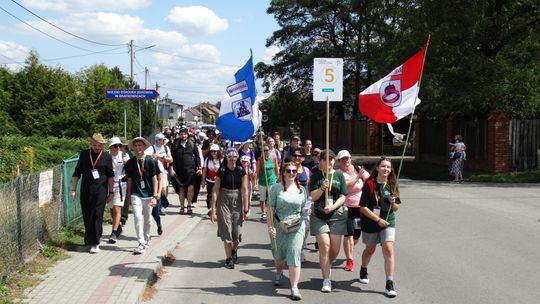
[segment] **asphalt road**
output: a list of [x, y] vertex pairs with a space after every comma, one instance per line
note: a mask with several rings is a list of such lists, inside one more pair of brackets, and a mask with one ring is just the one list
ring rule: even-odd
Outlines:
[[[403, 204], [397, 216], [395, 285], [399, 297], [392, 299], [386, 298], [383, 293], [385, 283], [382, 254], [377, 251], [369, 267], [370, 284], [364, 285], [357, 282], [362, 243], [355, 250], [356, 267], [353, 272], [343, 271], [344, 255], [342, 250], [332, 270], [333, 292], [327, 295], [320, 292], [322, 282], [318, 262], [318, 253], [313, 250], [314, 237], [308, 237], [307, 263], [303, 264], [299, 287], [305, 303], [371, 303], [540, 303], [540, 184], [516, 185], [457, 184], [403, 180], [400, 184]], [[290, 303], [288, 279], [277, 289], [272, 283], [274, 273], [269, 240], [264, 225], [258, 221], [259, 215], [255, 201], [252, 209], [253, 218], [244, 226], [244, 239], [239, 251], [239, 263], [233, 271], [223, 267], [224, 253], [221, 241], [216, 236], [216, 227], [205, 216], [190, 234], [174, 251], [176, 261], [166, 268], [166, 273], [156, 285], [157, 292], [150, 303]], [[206, 214], [202, 207], [195, 211]]]

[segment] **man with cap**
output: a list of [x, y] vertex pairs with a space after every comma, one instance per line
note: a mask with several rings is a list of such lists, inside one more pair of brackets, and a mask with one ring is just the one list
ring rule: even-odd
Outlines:
[[291, 154], [298, 148], [300, 148], [301, 142], [300, 137], [295, 135], [295, 136], [292, 137], [291, 140], [290, 144], [284, 148], [284, 152], [283, 159], [289, 155], [293, 155]]
[[113, 186], [113, 179], [114, 175], [111, 155], [103, 151], [103, 147], [105, 140], [100, 133], [95, 133], [90, 139], [90, 149], [81, 151], [79, 157], [71, 182], [71, 196], [74, 200], [77, 195], [77, 184], [82, 175], [81, 184], [80, 201], [85, 230], [84, 242], [86, 246], [90, 246], [90, 253], [99, 253], [100, 250], [99, 245], [103, 230], [103, 218], [106, 202], [111, 201], [114, 195]]
[[[161, 173], [160, 180], [160, 193], [166, 197], [168, 193], [167, 188], [169, 182], [168, 179], [168, 169], [171, 164], [173, 160], [170, 148], [164, 143], [167, 139], [163, 133], [158, 133], [154, 136], [155, 144], [145, 150], [145, 155], [150, 155], [154, 160], [158, 161], [158, 167]], [[161, 215], [164, 215], [163, 210], [159, 209]]]
[[132, 140], [131, 145], [137, 156], [130, 159], [127, 163], [125, 169], [128, 178], [127, 185], [127, 198], [131, 203], [133, 211], [136, 233], [138, 244], [134, 251], [137, 255], [143, 253], [149, 245], [150, 238], [151, 218], [152, 208], [156, 206], [159, 199], [159, 180], [158, 182], [159, 171], [157, 161], [150, 156], [145, 156], [145, 150], [151, 145], [148, 141], [142, 137], [137, 137]]
[[112, 162], [114, 174], [114, 181], [113, 192], [114, 192], [112, 200], [107, 203], [111, 211], [112, 225], [112, 231], [108, 242], [112, 244], [116, 243], [117, 239], [122, 234], [122, 226], [120, 223], [122, 208], [124, 207], [127, 188], [127, 178], [124, 178], [125, 174], [124, 165], [130, 158], [128, 154], [123, 152], [122, 149], [123, 145], [119, 137], [112, 137], [109, 141], [109, 152], [112, 158]]
[[185, 208], [186, 188], [188, 204], [187, 209], [187, 214], [192, 214], [192, 202], [194, 194], [194, 185], [196, 176], [202, 174], [201, 161], [198, 148], [193, 141], [188, 140], [188, 128], [182, 128], [179, 132], [179, 138], [175, 143], [172, 152], [173, 162], [171, 172], [172, 184], [177, 194], [179, 195], [181, 208], [180, 209], [180, 214], [185, 214]]

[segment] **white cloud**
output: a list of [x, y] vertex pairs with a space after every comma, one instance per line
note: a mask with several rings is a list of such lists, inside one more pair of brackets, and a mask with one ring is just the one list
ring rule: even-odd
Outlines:
[[189, 7], [176, 7], [171, 10], [166, 18], [170, 25], [179, 31], [188, 35], [210, 35], [225, 31], [228, 27], [228, 22], [226, 19], [218, 17], [213, 11], [203, 6], [191, 6]]
[[281, 51], [279, 47], [274, 45], [271, 46], [266, 48], [265, 51], [263, 58], [263, 61], [267, 63], [271, 63], [274, 56], [280, 51]]
[[0, 40], [0, 64], [4, 64], [7, 68], [14, 71], [22, 67], [24, 65], [16, 62], [24, 62], [28, 55], [29, 51], [27, 48], [14, 42]]
[[42, 11], [57, 12], [64, 13], [76, 11], [91, 11], [116, 10], [135, 9], [145, 7], [151, 4], [151, 0], [92, 0], [46, 0], [48, 1], [40, 0], [23, 0], [21, 4], [27, 8]]

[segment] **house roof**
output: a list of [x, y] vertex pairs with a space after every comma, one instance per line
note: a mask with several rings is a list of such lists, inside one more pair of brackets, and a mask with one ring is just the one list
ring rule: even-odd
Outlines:
[[192, 115], [197, 116], [201, 116], [201, 113], [195, 108], [188, 108], [186, 111], [191, 113]]

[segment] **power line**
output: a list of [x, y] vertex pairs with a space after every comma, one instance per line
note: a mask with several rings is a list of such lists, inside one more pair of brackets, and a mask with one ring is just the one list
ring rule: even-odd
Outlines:
[[67, 31], [59, 27], [43, 18], [30, 10], [17, 2], [18, 1], [12, 0], [10, 0], [14, 3], [25, 10], [41, 20], [67, 34], [77, 38], [94, 44], [106, 46], [117, 46], [126, 45], [124, 44], [108, 44], [94, 41], [77, 35]]
[[0, 6], [0, 10], [4, 11], [7, 14], [21, 22], [35, 30], [53, 39], [62, 43], [81, 50], [89, 52], [94, 53], [95, 51], [83, 48], [67, 42], [53, 36], [35, 27], [21, 19], [11, 13]]

